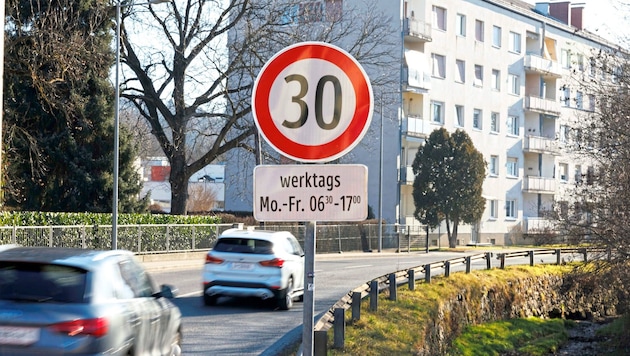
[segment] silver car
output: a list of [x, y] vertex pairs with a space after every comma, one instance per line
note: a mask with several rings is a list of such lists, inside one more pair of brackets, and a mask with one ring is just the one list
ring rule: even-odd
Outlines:
[[149, 276], [129, 251], [118, 250], [108, 251], [62, 248], [14, 247], [0, 251], [0, 355], [181, 355], [181, 312], [169, 299], [173, 297], [173, 291], [170, 286], [164, 286], [157, 292]]
[[207, 254], [203, 272], [203, 300], [206, 305], [214, 305], [220, 296], [239, 297], [256, 297], [264, 299], [276, 298], [278, 309], [287, 310], [291, 308], [295, 299], [302, 300], [304, 289], [304, 252], [296, 239], [290, 232], [282, 231], [244, 230], [231, 229], [225, 232], [218, 238], [212, 250]]

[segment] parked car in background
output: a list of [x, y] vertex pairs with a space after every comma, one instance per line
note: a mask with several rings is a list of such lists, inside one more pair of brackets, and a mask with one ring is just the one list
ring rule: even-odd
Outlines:
[[158, 292], [150, 277], [129, 251], [118, 250], [102, 251], [68, 248], [24, 247], [13, 247], [0, 250], [0, 355], [181, 355], [182, 327], [180, 310], [168, 299], [173, 297], [173, 288], [164, 284]]
[[212, 250], [208, 251], [203, 271], [203, 300], [206, 305], [214, 305], [220, 296], [239, 297], [257, 297], [263, 299], [275, 298], [278, 307], [283, 310], [287, 310], [291, 308], [295, 299], [303, 299], [304, 269], [304, 253], [296, 238], [289, 232], [281, 231], [245, 230], [231, 229], [219, 236]]

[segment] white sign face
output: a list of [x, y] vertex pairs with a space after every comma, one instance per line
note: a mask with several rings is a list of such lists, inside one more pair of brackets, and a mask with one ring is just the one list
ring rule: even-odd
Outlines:
[[254, 84], [252, 98], [252, 112], [259, 131], [268, 143], [277, 151], [295, 160], [305, 162], [324, 162], [336, 159], [347, 153], [358, 144], [369, 128], [373, 109], [373, 94], [369, 79], [361, 66], [351, 55], [339, 48], [323, 42], [304, 42], [285, 48], [269, 60], [261, 70]]
[[360, 221], [366, 219], [368, 210], [367, 185], [367, 167], [362, 165], [263, 165], [254, 168], [254, 205], [253, 210], [255, 219], [259, 221]]

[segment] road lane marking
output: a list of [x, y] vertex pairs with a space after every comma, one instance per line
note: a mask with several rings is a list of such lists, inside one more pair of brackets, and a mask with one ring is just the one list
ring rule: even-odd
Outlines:
[[372, 267], [374, 265], [359, 265], [355, 266], [352, 266], [344, 267], [344, 269], [352, 269], [368, 267]]

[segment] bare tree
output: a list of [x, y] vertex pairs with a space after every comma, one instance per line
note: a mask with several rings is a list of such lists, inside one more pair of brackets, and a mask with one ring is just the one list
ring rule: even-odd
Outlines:
[[552, 213], [559, 233], [570, 244], [587, 244], [591, 247], [600, 247], [604, 253], [603, 258], [595, 263], [596, 268], [588, 270], [595, 273], [596, 278], [620, 289], [627, 304], [630, 282], [629, 264], [630, 252], [630, 176], [630, 56], [624, 51], [606, 48], [588, 53], [590, 65], [586, 71], [576, 70], [566, 88], [573, 94], [567, 99], [569, 106], [580, 109], [570, 122], [562, 140], [573, 162], [580, 167], [571, 178], [566, 191], [557, 201]]
[[[173, 214], [185, 214], [189, 179], [194, 173], [234, 148], [243, 148], [259, 156], [259, 146], [254, 143], [256, 129], [250, 114], [251, 87], [256, 74], [271, 55], [287, 45], [306, 40], [316, 40], [340, 45], [354, 55], [365, 67], [384, 67], [396, 61], [391, 39], [393, 31], [387, 27], [390, 21], [381, 18], [370, 1], [353, 8], [331, 0], [326, 7], [305, 7], [295, 0], [271, 1], [232, 0], [228, 1], [178, 0], [172, 3], [148, 7], [148, 11], [126, 14], [123, 21], [123, 61], [132, 73], [125, 82], [122, 96], [130, 101], [146, 121], [171, 166], [170, 182], [172, 191], [171, 210]], [[146, 40], [131, 39], [139, 24], [160, 43], [153, 48]], [[383, 75], [374, 87], [396, 79]]]

